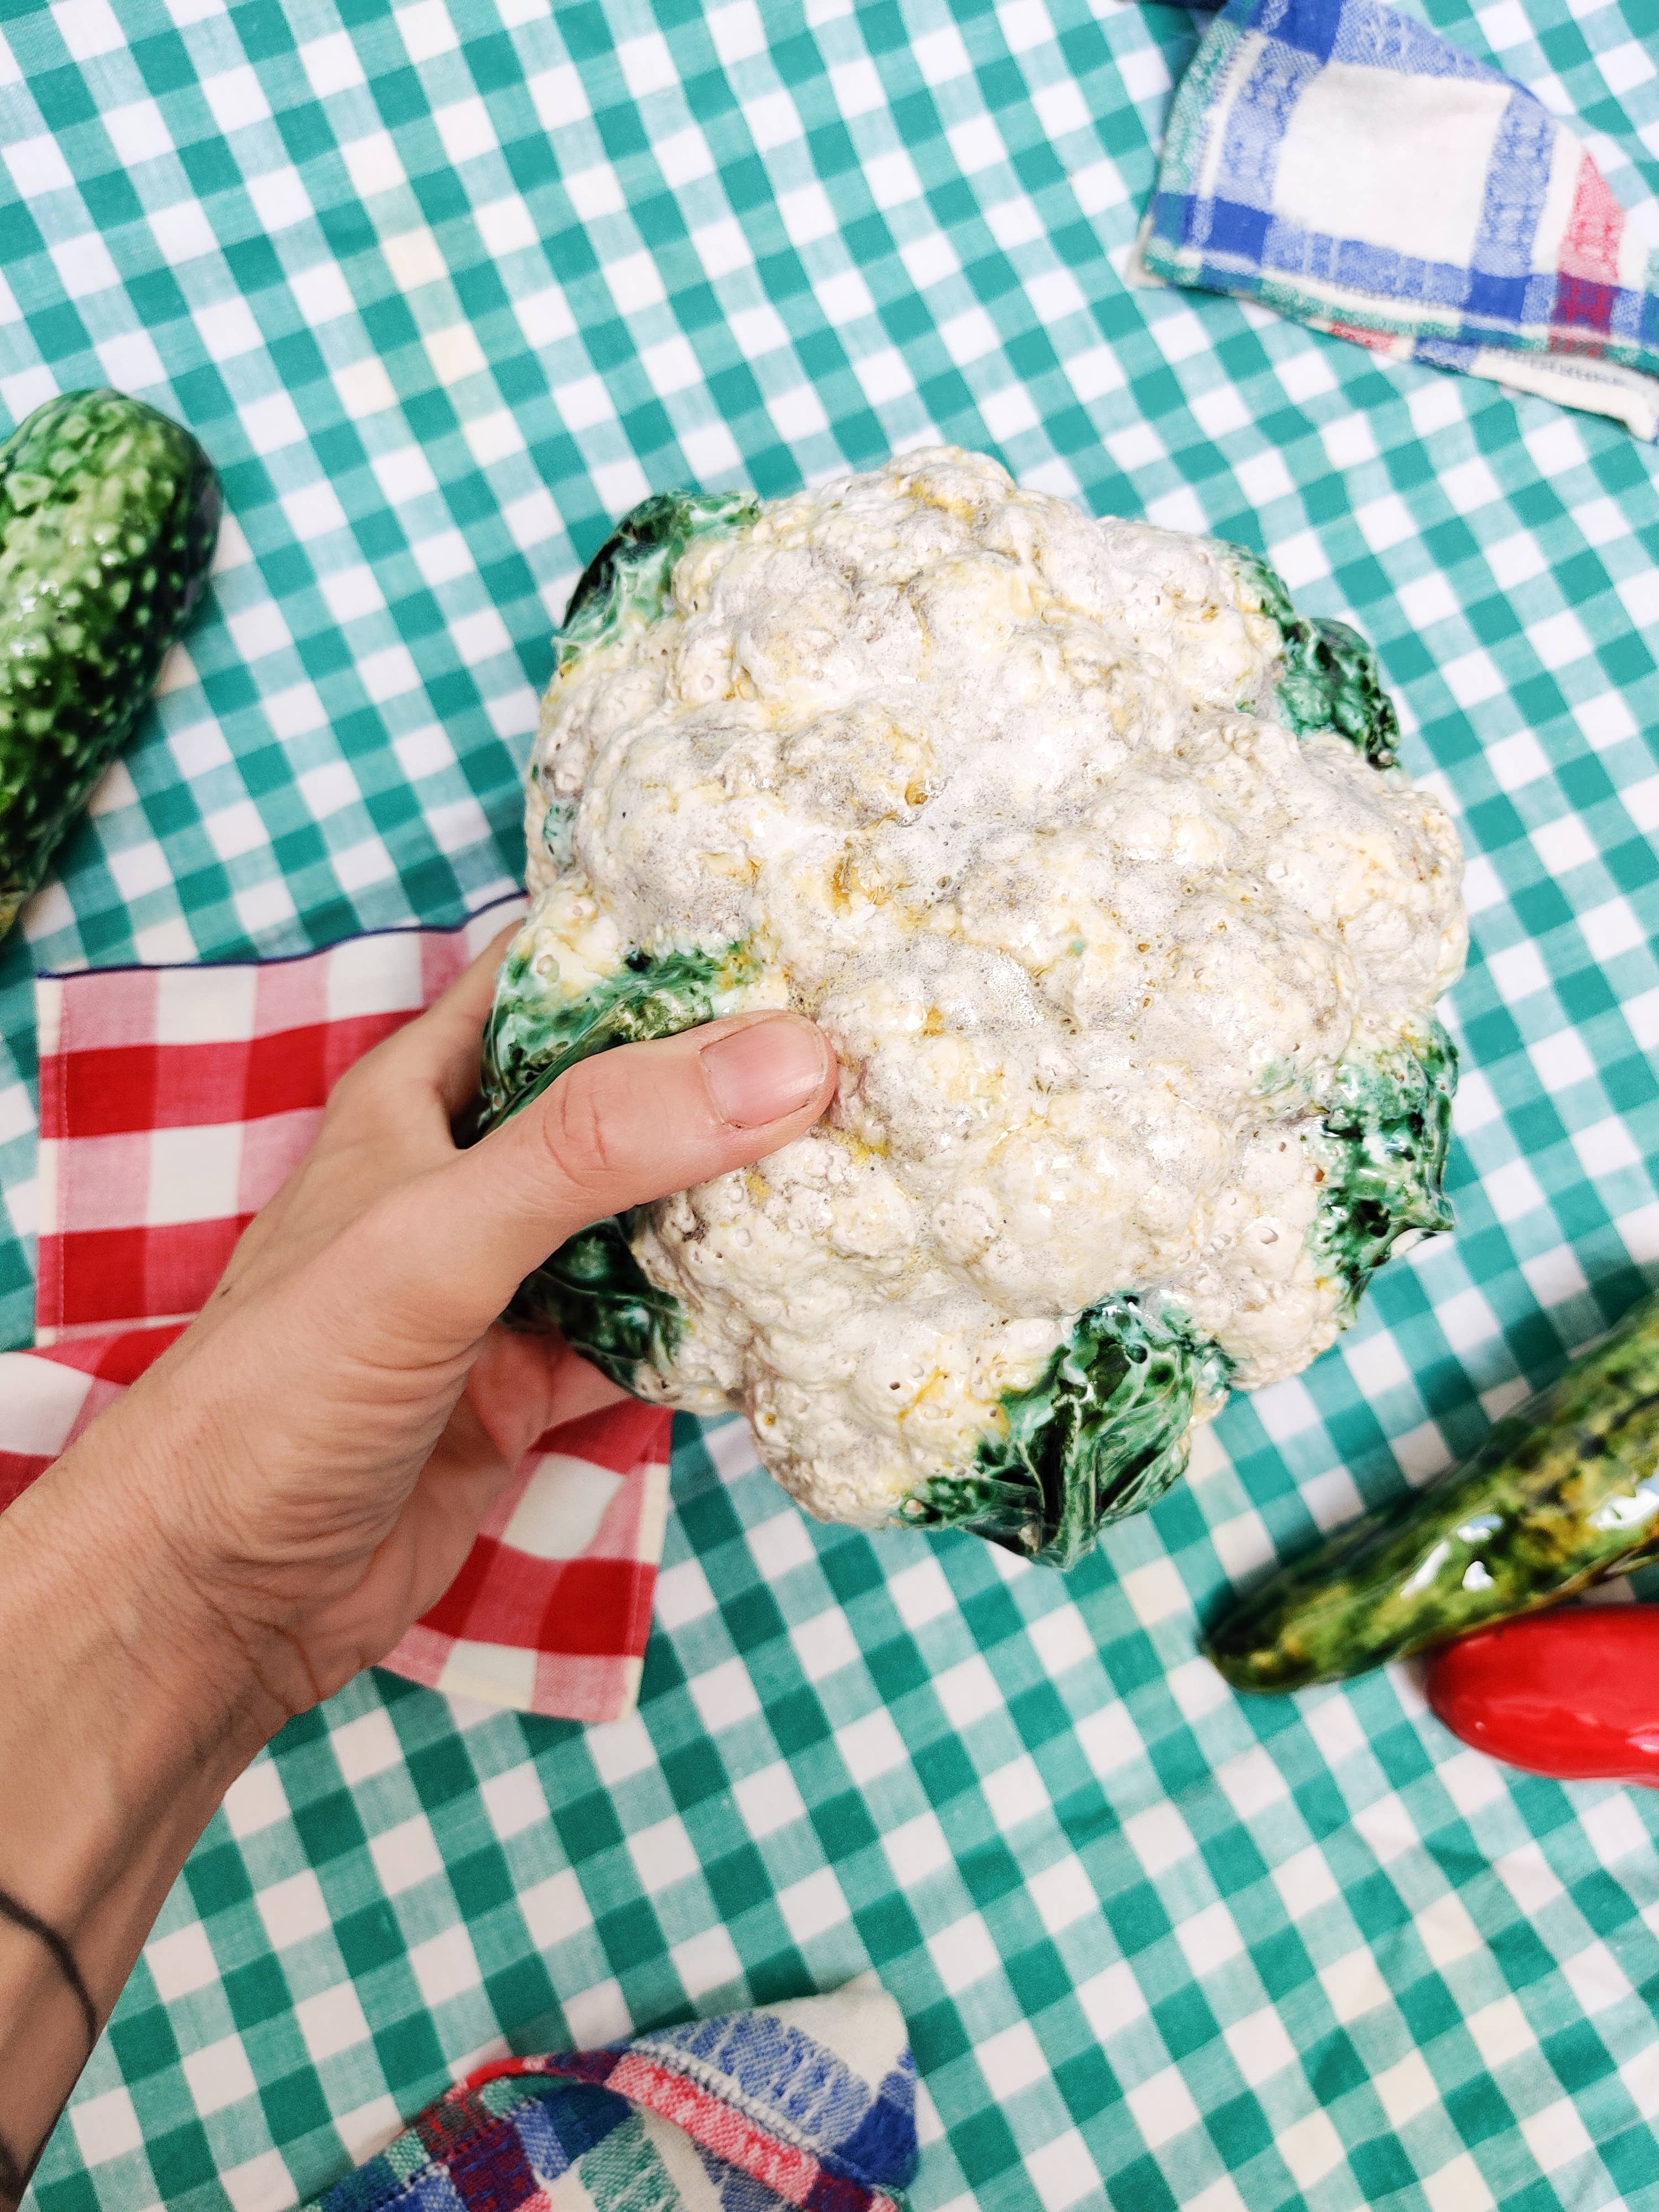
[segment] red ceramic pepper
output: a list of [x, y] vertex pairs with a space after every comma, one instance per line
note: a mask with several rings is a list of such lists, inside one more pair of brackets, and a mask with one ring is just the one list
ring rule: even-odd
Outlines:
[[1659, 1784], [1659, 1604], [1572, 1607], [1522, 1618], [1468, 1634], [1437, 1652], [1428, 1676], [1428, 1701], [1444, 1723], [1468, 1744], [1516, 1767], [1561, 1779], [1605, 1779]]

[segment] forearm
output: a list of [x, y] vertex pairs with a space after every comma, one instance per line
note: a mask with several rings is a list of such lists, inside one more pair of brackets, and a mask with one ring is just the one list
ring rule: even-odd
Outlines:
[[592, 1405], [599, 1378], [562, 1348], [495, 1326], [519, 1282], [584, 1224], [752, 1163], [804, 1134], [835, 1096], [836, 1062], [823, 1036], [795, 1015], [757, 1012], [591, 1058], [476, 1147], [458, 1152], [452, 1125], [474, 1090], [483, 1016], [502, 939], [424, 1015], [373, 1051], [337, 1085], [313, 1152], [251, 1228], [204, 1313], [0, 1522], [0, 1883], [29, 1925], [0, 1918], [0, 2136], [11, 2154], [13, 2196], [87, 2057], [89, 2029], [108, 2013], [188, 1850], [232, 1781], [274, 1730], [384, 1655], [451, 1584], [523, 1454], [542, 1431]]
[[185, 1857], [227, 1789], [280, 1718], [179, 1577], [122, 1479], [120, 1423], [106, 1419], [0, 1521], [0, 1662], [8, 1689], [0, 1710], [0, 2209], [15, 2197], [88, 2055], [94, 2029], [107, 2016]]

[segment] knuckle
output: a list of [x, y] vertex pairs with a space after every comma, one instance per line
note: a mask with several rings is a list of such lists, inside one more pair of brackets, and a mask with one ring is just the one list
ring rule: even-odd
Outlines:
[[602, 1086], [585, 1066], [571, 1071], [551, 1087], [539, 1126], [543, 1143], [558, 1176], [580, 1194], [597, 1196], [614, 1187], [622, 1165], [603, 1103]]
[[352, 1134], [381, 1124], [396, 1107], [402, 1086], [398, 1083], [396, 1064], [386, 1054], [384, 1043], [354, 1063], [337, 1078], [327, 1097], [324, 1121], [332, 1138]]
[[346, 1069], [336, 1080], [329, 1091], [325, 1103], [325, 1114], [333, 1120], [349, 1116], [362, 1100], [368, 1080], [365, 1072], [366, 1062], [359, 1060]]
[[374, 1115], [380, 1104], [381, 1070], [374, 1065], [372, 1054], [349, 1066], [336, 1081], [326, 1100], [325, 1117], [333, 1134], [339, 1134], [343, 1127], [349, 1127]]

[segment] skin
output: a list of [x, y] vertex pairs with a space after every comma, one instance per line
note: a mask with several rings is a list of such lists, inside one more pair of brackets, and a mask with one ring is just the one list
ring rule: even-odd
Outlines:
[[[834, 1095], [835, 1060], [820, 1031], [787, 1013], [742, 1016], [587, 1060], [471, 1151], [458, 1152], [450, 1128], [475, 1090], [480, 1035], [505, 934], [439, 1002], [351, 1069], [332, 1094], [313, 1151], [246, 1231], [205, 1312], [0, 1520], [0, 1659], [9, 1693], [0, 1710], [0, 1887], [67, 1941], [102, 2021], [186, 1855], [231, 1783], [275, 1731], [385, 1655], [454, 1578], [485, 1513], [538, 1434], [621, 1395], [557, 1340], [508, 1335], [495, 1321], [522, 1278], [586, 1223], [760, 1159], [805, 1132]], [[0, 2205], [12, 2201], [88, 2055], [86, 2025], [76, 1997], [40, 1936], [0, 1921], [0, 2134], [13, 2168]]]

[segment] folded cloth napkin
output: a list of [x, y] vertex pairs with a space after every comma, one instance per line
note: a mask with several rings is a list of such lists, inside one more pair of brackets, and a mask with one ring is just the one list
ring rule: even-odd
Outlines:
[[[0, 1509], [9, 1503], [174, 1339], [214, 1286], [242, 1229], [309, 1147], [331, 1083], [364, 1052], [428, 1004], [523, 903], [498, 903], [457, 930], [400, 930], [354, 939], [309, 957], [263, 963], [90, 971], [39, 979], [36, 988], [40, 1062], [40, 1250], [35, 1351], [0, 1355]], [[669, 1413], [632, 1402], [583, 1417], [538, 1439], [449, 1591], [383, 1662], [394, 1672], [439, 1690], [552, 1717], [598, 1723], [626, 1716], [635, 1702], [666, 1514]]]
[[1659, 438], [1659, 264], [1581, 143], [1528, 91], [1380, 0], [1231, 0], [1204, 35], [1175, 97], [1155, 191], [1138, 240], [1132, 276], [1242, 295], [1391, 357], [1469, 372], [1565, 404], [1616, 416], [1645, 441]]
[[914, 2067], [894, 2001], [869, 1976], [833, 1994], [655, 2032], [597, 2051], [500, 2061], [475, 2071], [307, 2212], [514, 2212], [520, 2206], [545, 2212], [761, 2212], [792, 2206], [819, 2212], [901, 2212], [917, 2160]]

